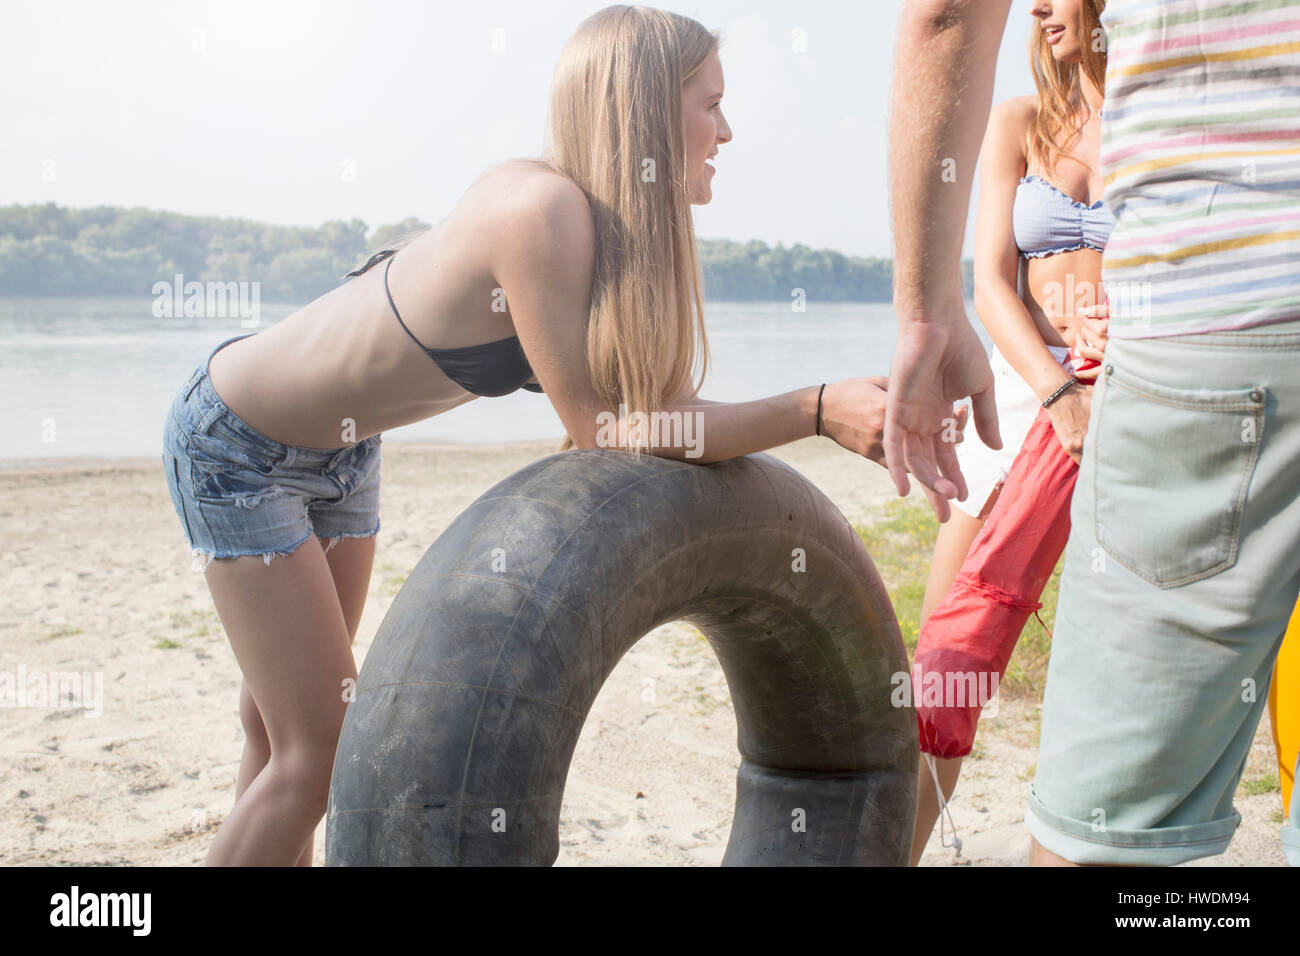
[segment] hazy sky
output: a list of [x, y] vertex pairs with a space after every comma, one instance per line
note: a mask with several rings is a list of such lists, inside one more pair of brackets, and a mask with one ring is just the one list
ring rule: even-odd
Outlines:
[[[297, 0], [184, 0], [177, 2], [10, 0], [0, 41], [0, 204], [53, 201], [68, 206], [127, 205], [304, 225], [357, 217], [372, 227], [414, 215], [431, 222], [441, 218], [481, 170], [502, 159], [541, 152], [548, 86], [560, 46], [580, 21], [606, 4], [576, 0], [376, 3]], [[867, 256], [889, 254], [886, 141], [890, 72], [901, 0], [691, 0], [667, 7], [723, 31], [724, 107], [735, 140], [720, 148], [711, 205], [696, 208], [697, 232], [702, 237], [806, 244]], [[1031, 0], [1015, 0], [1001, 55], [995, 100], [1033, 91], [1025, 56]], [[806, 53], [793, 50], [796, 29], [806, 38]]]

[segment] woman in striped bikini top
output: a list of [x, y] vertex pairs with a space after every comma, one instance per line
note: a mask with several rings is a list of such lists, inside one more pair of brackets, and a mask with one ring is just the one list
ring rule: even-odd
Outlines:
[[1073, 199], [1046, 180], [1036, 175], [1022, 177], [1017, 187], [1013, 208], [1013, 229], [1016, 245], [1025, 259], [1039, 258], [1086, 248], [1103, 251], [1116, 219], [1101, 199], [1090, 205]]

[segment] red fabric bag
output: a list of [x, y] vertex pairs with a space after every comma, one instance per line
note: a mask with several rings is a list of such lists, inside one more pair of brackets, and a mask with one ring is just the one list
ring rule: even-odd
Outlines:
[[1065, 546], [1070, 530], [1069, 509], [1078, 467], [1061, 446], [1045, 408], [1034, 421], [989, 514], [941, 605], [935, 609], [921, 629], [913, 665], [913, 696], [923, 752], [947, 759], [968, 755], [971, 750], [979, 714], [996, 689], [1028, 617], [1042, 607], [1039, 598]]

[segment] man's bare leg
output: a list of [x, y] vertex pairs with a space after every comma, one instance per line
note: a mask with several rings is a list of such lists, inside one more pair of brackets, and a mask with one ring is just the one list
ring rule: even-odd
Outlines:
[[1031, 837], [1030, 866], [1036, 867], [1041, 866], [1054, 866], [1073, 867], [1078, 865], [1048, 850]]

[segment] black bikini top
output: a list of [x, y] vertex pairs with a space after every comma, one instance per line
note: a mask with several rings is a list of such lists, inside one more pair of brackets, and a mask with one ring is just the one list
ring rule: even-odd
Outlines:
[[522, 388], [539, 393], [543, 391], [541, 385], [526, 383], [533, 373], [517, 337], [513, 336], [479, 345], [446, 349], [434, 349], [426, 347], [413, 335], [400, 316], [388, 286], [388, 269], [397, 250], [390, 249], [376, 253], [359, 269], [347, 274], [349, 277], [361, 275], [381, 260], [388, 259], [384, 274], [385, 291], [395, 316], [408, 335], [450, 379], [473, 394], [486, 397], [501, 397]]

